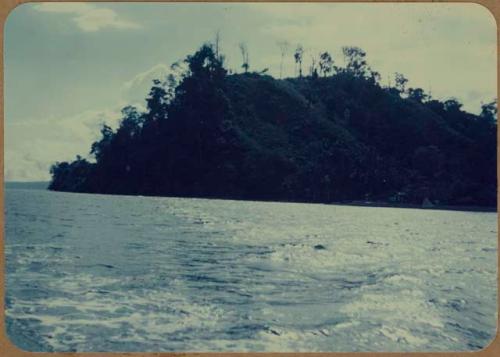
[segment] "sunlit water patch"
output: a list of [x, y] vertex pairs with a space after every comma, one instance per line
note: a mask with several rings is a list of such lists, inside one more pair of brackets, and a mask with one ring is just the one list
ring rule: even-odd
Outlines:
[[6, 191], [6, 302], [7, 328], [10, 339], [21, 348], [34, 351], [426, 351], [476, 350], [485, 347], [492, 339], [496, 331], [497, 213], [481, 213], [303, 204], [88, 195], [12, 189]]

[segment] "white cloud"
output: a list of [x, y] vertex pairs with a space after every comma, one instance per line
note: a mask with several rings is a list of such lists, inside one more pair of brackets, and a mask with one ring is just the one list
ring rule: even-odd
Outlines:
[[86, 32], [95, 32], [104, 28], [127, 29], [136, 29], [141, 27], [139, 24], [119, 18], [118, 14], [113, 10], [86, 3], [41, 3], [33, 5], [34, 9], [40, 12], [66, 14], [73, 16], [72, 20], [76, 23], [77, 27]]
[[[166, 64], [160, 63], [138, 74], [130, 80], [125, 82], [122, 87], [122, 100], [114, 105], [114, 109], [92, 110], [68, 117], [44, 119], [40, 118], [27, 119], [16, 122], [5, 122], [5, 181], [27, 181], [50, 180], [49, 172], [51, 165], [57, 162], [74, 160], [76, 156], [89, 157], [90, 148], [92, 143], [100, 138], [100, 127], [103, 122], [115, 129], [117, 129], [121, 116], [120, 109], [129, 104], [135, 105], [139, 110], [145, 110], [145, 100], [154, 79], [163, 80], [171, 71]], [[57, 10], [63, 12], [62, 8]]]
[[122, 87], [122, 97], [126, 103], [141, 103], [139, 104], [133, 104], [142, 108], [145, 104], [145, 100], [153, 84], [153, 80], [158, 79], [162, 81], [172, 72], [169, 66], [162, 63], [160, 63], [143, 72], [139, 73], [130, 80], [124, 83]]
[[139, 28], [139, 25], [135, 23], [118, 19], [118, 15], [112, 10], [108, 9], [96, 9], [84, 13], [73, 19], [81, 29], [87, 32], [94, 32], [106, 27], [110, 27], [120, 29], [132, 29]]
[[96, 141], [99, 137], [100, 124], [105, 123], [116, 129], [120, 118], [120, 110], [103, 110], [99, 111], [87, 111], [71, 117], [46, 119], [34, 119], [21, 122], [11, 123], [7, 122], [5, 130], [5, 181], [21, 181], [50, 180], [49, 170], [51, 165], [58, 161], [64, 161], [73, 160], [76, 155], [87, 156], [92, 142]]
[[50, 180], [49, 172], [51, 165], [57, 162], [74, 160], [76, 156], [89, 157], [90, 148], [92, 143], [100, 138], [100, 126], [104, 123], [116, 129], [121, 118], [121, 108], [127, 105], [134, 105], [140, 110], [145, 110], [145, 100], [154, 79], [164, 80], [171, 71], [170, 66], [160, 63], [140, 73], [122, 85], [121, 100], [113, 105], [114, 109], [91, 110], [68, 117], [47, 119], [39, 118], [29, 118], [15, 122], [5, 122], [5, 181], [27, 181]]

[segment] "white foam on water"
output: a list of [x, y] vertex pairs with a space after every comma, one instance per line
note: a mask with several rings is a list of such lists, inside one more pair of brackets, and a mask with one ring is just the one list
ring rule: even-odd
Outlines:
[[345, 322], [342, 322], [337, 324], [333, 326], [333, 329], [336, 331], [347, 329], [352, 329], [357, 327], [361, 325], [361, 322], [359, 321], [349, 321]]
[[402, 290], [396, 293], [368, 293], [362, 294], [360, 298], [353, 302], [347, 304], [340, 308], [340, 311], [354, 318], [360, 319], [369, 316], [372, 322], [379, 322], [388, 326], [407, 325], [413, 324], [418, 327], [425, 326], [436, 328], [444, 328], [444, 322], [441, 318], [439, 313], [432, 305], [428, 303], [423, 292], [419, 290]]
[[383, 335], [395, 342], [409, 344], [415, 347], [418, 347], [428, 342], [428, 340], [424, 338], [420, 338], [411, 334], [410, 331], [401, 328], [382, 326], [379, 331]]
[[384, 282], [396, 285], [400, 285], [401, 283], [405, 284], [407, 283], [419, 285], [423, 283], [422, 279], [412, 276], [401, 274], [396, 274], [385, 279]]
[[43, 209], [47, 221], [19, 219], [7, 213], [6, 244], [7, 266], [7, 317], [24, 323], [22, 328], [40, 329], [42, 338], [56, 350], [98, 351], [108, 348], [123, 350], [137, 348], [153, 351], [353, 351], [466, 350], [488, 342], [488, 334], [494, 334], [496, 319], [496, 215], [470, 213], [320, 205], [185, 199], [117, 197], [44, 193], [22, 205], [19, 197], [5, 203], [33, 218]]

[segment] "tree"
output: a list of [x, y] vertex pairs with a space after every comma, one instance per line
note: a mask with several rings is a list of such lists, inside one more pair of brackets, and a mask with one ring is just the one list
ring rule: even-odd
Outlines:
[[296, 49], [294, 53], [294, 58], [297, 66], [298, 65], [299, 67], [299, 77], [302, 77], [302, 64], [304, 52], [304, 48], [299, 44]]
[[311, 77], [316, 78], [318, 77], [317, 60], [316, 56], [315, 55], [311, 55], [311, 60], [310, 73]]
[[88, 185], [88, 179], [90, 176], [95, 165], [90, 163], [77, 154], [76, 160], [70, 163], [66, 162], [58, 162], [51, 166], [50, 171], [53, 178], [49, 186], [50, 191], [51, 190], [74, 192], [87, 192], [89, 188]]
[[245, 43], [243, 42], [242, 41], [239, 45], [240, 53], [241, 53], [243, 62], [241, 67], [244, 69], [245, 73], [247, 73], [249, 69], [249, 56], [248, 49]]
[[354, 75], [360, 77], [366, 77], [370, 74], [370, 69], [365, 59], [366, 55], [365, 51], [358, 47], [343, 47], [342, 49], [344, 57], [346, 63], [346, 67], [347, 71], [352, 73]]
[[[226, 70], [223, 66], [223, 57], [216, 57], [213, 45], [205, 44], [193, 55], [187, 57], [185, 61], [188, 65], [190, 74], [183, 79], [176, 89], [175, 99], [168, 108], [168, 114], [170, 125], [168, 130], [178, 131], [178, 135], [172, 138], [175, 153], [182, 147], [186, 150], [180, 155], [193, 155], [197, 161], [190, 161], [193, 167], [186, 166], [181, 170], [192, 171], [200, 170], [208, 165], [216, 148], [214, 144], [215, 138], [220, 137], [220, 131], [227, 116], [229, 106], [225, 92], [226, 76]], [[195, 181], [196, 178], [189, 178]]]
[[99, 161], [101, 160], [103, 154], [109, 146], [113, 138], [114, 134], [113, 130], [107, 125], [103, 123], [100, 132], [102, 137], [100, 141], [96, 142], [95, 142], [91, 145], [91, 149], [90, 154], [94, 156], [98, 162]]
[[334, 62], [331, 56], [328, 52], [324, 52], [320, 54], [320, 59], [319, 64], [320, 72], [325, 77], [331, 73], [333, 69], [333, 66]]
[[177, 82], [181, 81], [185, 76], [189, 75], [189, 69], [185, 60], [180, 60], [175, 62], [170, 66], [172, 73], [169, 74], [175, 79], [176, 83]]
[[371, 71], [371, 75], [370, 80], [374, 83], [376, 84], [380, 82], [381, 78], [381, 76], [379, 72], [375, 71]]
[[283, 74], [284, 59], [288, 51], [290, 45], [288, 41], [278, 41], [277, 44], [280, 50], [281, 57], [280, 66], [280, 79], [282, 78]]
[[408, 91], [408, 98], [413, 100], [419, 103], [421, 103], [427, 100], [430, 97], [426, 94], [425, 94], [424, 90], [420, 88], [409, 88]]
[[164, 97], [166, 101], [165, 103], [168, 104], [174, 99], [175, 95], [175, 89], [178, 85], [179, 84], [178, 80], [175, 75], [171, 73], [171, 74], [167, 75], [167, 76], [165, 84], [165, 88], [166, 92]]
[[484, 119], [487, 122], [493, 124], [497, 122], [497, 102], [495, 99], [494, 101], [482, 105], [481, 108], [481, 112], [480, 117]]
[[121, 120], [119, 129], [125, 128], [129, 132], [131, 136], [138, 134], [141, 128], [143, 120], [142, 114], [138, 112], [137, 108], [129, 105], [125, 107], [121, 110], [122, 116], [122, 120]]
[[446, 111], [451, 112], [459, 112], [461, 109], [463, 105], [456, 99], [454, 98], [450, 99], [449, 99], [444, 102], [444, 107]]
[[408, 79], [402, 74], [397, 72], [395, 74], [395, 86], [397, 90], [398, 90], [400, 94], [404, 94], [406, 90], [406, 84], [408, 83]]
[[216, 57], [213, 44], [205, 43], [195, 54], [187, 56], [184, 62], [188, 67], [184, 72], [182, 76], [183, 80], [181, 84], [185, 82], [188, 77], [192, 79], [206, 77], [210, 79], [223, 79], [227, 72], [224, 66], [224, 57], [222, 56]]
[[148, 117], [154, 121], [166, 118], [166, 106], [168, 101], [167, 96], [167, 92], [165, 88], [165, 83], [163, 83], [158, 79], [153, 80], [153, 85], [146, 100], [149, 113]]
[[220, 54], [220, 30], [217, 30], [215, 34], [214, 45], [215, 58], [219, 58]]

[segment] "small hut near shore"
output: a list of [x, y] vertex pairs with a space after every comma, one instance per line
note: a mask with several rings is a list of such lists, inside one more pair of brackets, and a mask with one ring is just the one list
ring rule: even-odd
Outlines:
[[430, 200], [428, 197], [425, 197], [422, 203], [422, 208], [430, 208], [434, 207], [434, 205]]

